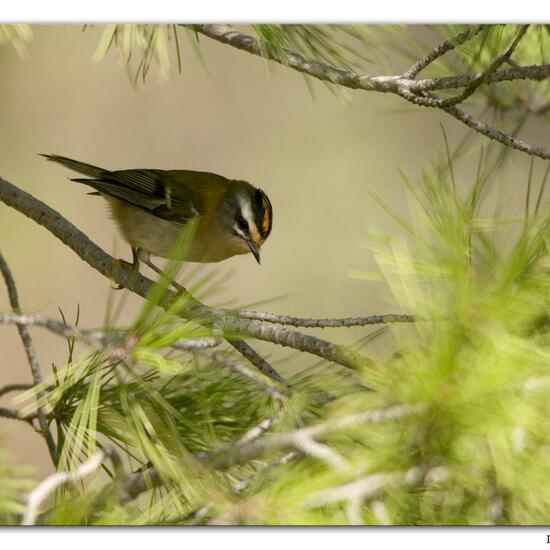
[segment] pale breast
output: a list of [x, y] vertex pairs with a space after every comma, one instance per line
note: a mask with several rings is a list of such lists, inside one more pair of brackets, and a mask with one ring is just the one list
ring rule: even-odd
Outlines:
[[[153, 215], [144, 210], [104, 195], [111, 208], [112, 215], [126, 241], [132, 246], [141, 248], [156, 256], [167, 258], [171, 255], [185, 226], [176, 224]], [[185, 259], [192, 262], [218, 262], [234, 255], [248, 253], [248, 247], [237, 239], [221, 234], [219, 228], [205, 226], [199, 223]]]

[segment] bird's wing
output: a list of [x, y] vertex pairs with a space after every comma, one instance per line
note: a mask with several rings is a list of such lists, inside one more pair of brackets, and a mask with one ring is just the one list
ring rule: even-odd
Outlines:
[[169, 171], [142, 169], [135, 170], [123, 170], [104, 173], [101, 178], [86, 179], [82, 178], [73, 179], [73, 181], [89, 185], [101, 193], [145, 210], [158, 217], [179, 224], [183, 224], [200, 214], [200, 205], [196, 204], [196, 194], [191, 191], [188, 186], [182, 186], [180, 182], [176, 182]]

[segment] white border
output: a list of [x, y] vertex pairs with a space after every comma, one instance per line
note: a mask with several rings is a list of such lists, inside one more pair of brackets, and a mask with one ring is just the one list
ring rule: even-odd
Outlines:
[[547, 548], [547, 536], [550, 532], [550, 528], [480, 527], [463, 528], [451, 527], [432, 528], [428, 527], [405, 527], [387, 528], [383, 527], [299, 528], [240, 527], [136, 528], [109, 528], [89, 527], [68, 529], [58, 528], [16, 528], [1, 529], [2, 544], [3, 548], [14, 548], [26, 543], [42, 550], [89, 550], [125, 548], [150, 550], [156, 548], [191, 548], [229, 550], [274, 550], [304, 548], [318, 550], [344, 548], [348, 550], [372, 550], [401, 548], [409, 550], [419, 549], [424, 550], [463, 550], [467, 548], [495, 548], [499, 550], [541, 548]]
[[550, 2], [546, 0], [522, 0], [518, 2], [505, 2], [501, 0], [453, 0], [449, 1], [405, 0], [336, 0], [299, 3], [295, 0], [279, 0], [272, 2], [257, 0], [202, 0], [193, 2], [189, 0], [92, 0], [88, 1], [70, 0], [19, 0], [15, 2], [3, 1], [0, 20], [6, 22], [40, 22], [44, 23], [65, 22], [162, 22], [175, 20], [192, 23], [233, 22], [346, 22], [385, 23], [392, 22], [413, 23], [476, 22], [480, 23], [511, 22], [550, 22]]

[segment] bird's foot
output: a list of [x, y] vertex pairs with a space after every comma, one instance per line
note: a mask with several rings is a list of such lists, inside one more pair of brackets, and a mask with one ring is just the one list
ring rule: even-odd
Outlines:
[[[139, 273], [140, 261], [140, 253], [139, 249], [132, 248], [133, 261], [131, 263], [125, 260], [118, 258], [118, 263], [125, 268], [133, 271]], [[123, 286], [117, 283], [112, 282], [111, 287], [115, 290], [120, 290], [124, 288]]]

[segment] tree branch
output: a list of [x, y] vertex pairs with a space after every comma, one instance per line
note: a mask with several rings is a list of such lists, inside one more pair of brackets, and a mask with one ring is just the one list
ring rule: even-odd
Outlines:
[[462, 102], [475, 93], [475, 92], [481, 84], [486, 83], [494, 72], [504, 63], [509, 60], [511, 55], [529, 27], [529, 25], [522, 25], [513, 41], [507, 50], [500, 56], [493, 61], [486, 70], [481, 73], [478, 78], [474, 79], [461, 93], [446, 99], [436, 99], [438, 107], [443, 108], [456, 105]]
[[15, 391], [25, 391], [30, 389], [34, 387], [34, 385], [32, 384], [9, 384], [0, 388], [0, 397], [1, 397], [8, 393]]
[[337, 318], [303, 318], [284, 315], [279, 315], [266, 312], [241, 310], [236, 313], [241, 319], [255, 320], [277, 324], [294, 326], [304, 328], [343, 328], [357, 326], [364, 326], [381, 324], [404, 323], [414, 322], [417, 320], [414, 316], [406, 314], [392, 314], [374, 315], [363, 317]]
[[[125, 344], [128, 339], [128, 332], [109, 332], [87, 331], [47, 318], [40, 316], [5, 314], [0, 314], [0, 324], [16, 324], [20, 326], [37, 326], [42, 327], [57, 335], [82, 342], [92, 347], [97, 351], [109, 357], [121, 359], [120, 347], [124, 350], [121, 355], [127, 356], [129, 350]], [[231, 360], [222, 352], [212, 352], [208, 348], [219, 344], [214, 338], [180, 340], [170, 347], [185, 351], [195, 351], [200, 355], [224, 367], [237, 372], [252, 381], [269, 395], [281, 403], [286, 400], [286, 396], [255, 372]], [[18, 389], [31, 389], [34, 385], [13, 385], [0, 389], [0, 396], [4, 393]]]
[[[42, 381], [42, 374], [33, 343], [30, 334], [26, 325], [18, 323], [17, 327], [30, 367], [34, 385], [39, 385]], [[20, 314], [21, 312], [16, 284], [10, 269], [3, 255], [0, 252], [0, 269], [7, 287], [10, 305], [13, 310], [16, 314]], [[37, 409], [37, 415], [41, 433], [46, 441], [49, 452], [54, 465], [57, 465], [57, 449], [49, 427], [48, 419], [43, 407], [39, 406]], [[42, 389], [37, 394], [38, 401], [46, 394]]]
[[484, 25], [476, 25], [478, 26], [471, 27], [454, 37], [445, 41], [427, 54], [403, 74], [403, 78], [413, 79], [424, 69], [433, 62], [444, 55], [449, 51], [462, 44], [479, 33], [482, 29]]
[[260, 372], [277, 382], [284, 384], [285, 382], [282, 376], [261, 356], [248, 344], [243, 339], [233, 339], [228, 342], [244, 357], [250, 361]]
[[79, 481], [87, 477], [97, 471], [106, 459], [111, 459], [116, 469], [121, 473], [122, 464], [120, 458], [112, 448], [107, 447], [98, 451], [91, 457], [77, 468], [74, 472], [58, 472], [46, 478], [42, 483], [28, 495], [27, 502], [27, 507], [21, 525], [35, 525], [39, 510], [41, 503], [58, 488], [66, 484]]
[[[367, 358], [340, 345], [336, 345], [316, 337], [278, 327], [263, 324], [258, 321], [242, 319], [228, 310], [209, 308], [187, 293], [185, 301], [185, 308], [180, 311], [172, 311], [179, 295], [167, 289], [157, 305], [183, 318], [192, 320], [206, 327], [210, 327], [214, 325], [225, 333], [240, 334], [309, 353], [355, 370], [369, 363]], [[100, 248], [83, 233], [50, 207], [0, 177], [0, 200], [43, 226], [70, 248], [83, 260], [106, 277], [123, 287], [147, 299], [155, 283], [119, 262]], [[238, 338], [225, 338], [233, 343]], [[275, 381], [282, 380], [279, 374]], [[263, 373], [269, 375], [266, 368]]]
[[323, 490], [312, 494], [308, 503], [308, 507], [313, 508], [324, 506], [344, 501], [352, 501], [357, 500], [361, 502], [375, 498], [383, 490], [391, 484], [400, 484], [410, 486], [418, 485], [423, 479], [425, 475], [425, 469], [418, 467], [413, 467], [405, 472], [382, 472], [369, 475], [341, 486]]
[[[330, 433], [335, 433], [363, 423], [377, 423], [395, 420], [411, 415], [420, 413], [426, 408], [422, 405], [413, 406], [395, 405], [383, 409], [373, 410], [346, 416], [315, 425], [250, 440], [246, 438], [242, 439], [231, 446], [195, 455], [196, 459], [207, 467], [218, 470], [226, 470], [232, 466], [245, 463], [261, 457], [270, 452], [285, 451], [294, 451], [305, 452], [328, 462], [332, 466], [339, 469], [348, 467], [344, 458], [329, 448], [330, 457], [327, 459], [327, 446], [319, 444], [316, 440], [321, 438]], [[127, 497], [122, 501], [126, 503], [136, 498], [141, 493], [162, 485], [163, 481], [155, 468], [151, 467], [145, 470], [134, 472], [125, 476], [121, 485], [121, 490]]]
[[268, 452], [289, 450], [296, 449], [301, 450], [303, 440], [315, 440], [323, 437], [329, 433], [338, 432], [360, 424], [369, 423], [377, 423], [394, 420], [422, 412], [425, 408], [421, 406], [413, 406], [395, 405], [386, 408], [348, 415], [340, 418], [287, 432], [271, 435], [240, 445], [235, 445], [231, 447], [198, 455], [198, 459], [205, 464], [215, 469], [224, 470], [236, 464], [242, 464], [262, 456]]
[[221, 351], [213, 351], [205, 349], [199, 349], [197, 353], [215, 363], [234, 371], [251, 380], [263, 391], [280, 403], [283, 403], [287, 401], [287, 397], [276, 387], [264, 379], [257, 373], [238, 363], [230, 359], [227, 354]]
[[[448, 107], [442, 107], [443, 110], [477, 132], [506, 146], [546, 160], [550, 160], [550, 152], [543, 148], [530, 145], [522, 140], [511, 136], [495, 129], [462, 110], [453, 106]], [[438, 99], [428, 96], [419, 96], [404, 88], [398, 93], [403, 97], [412, 103], [429, 107], [439, 108]]]
[[[450, 49], [452, 40], [444, 43], [426, 56], [403, 75], [392, 75], [378, 76], [366, 74], [360, 75], [351, 71], [341, 69], [316, 61], [307, 60], [299, 54], [287, 49], [283, 50], [282, 56], [270, 49], [262, 49], [258, 41], [252, 36], [237, 31], [226, 25], [185, 25], [193, 30], [216, 41], [281, 64], [301, 73], [317, 79], [347, 88], [396, 94], [419, 106], [438, 108], [446, 112], [475, 131], [502, 144], [546, 160], [550, 159], [550, 152], [541, 147], [533, 146], [509, 136], [495, 129], [454, 107], [454, 103], [465, 100], [480, 84], [516, 80], [542, 80], [550, 77], [550, 64], [525, 67], [515, 66], [506, 69], [467, 74], [450, 77], [421, 79], [417, 80], [407, 77], [409, 73], [413, 76], [426, 65]], [[423, 97], [428, 91], [466, 87], [466, 91], [448, 101], [432, 97]], [[464, 41], [474, 36], [467, 33], [456, 38]], [[525, 28], [516, 39], [521, 39]]]
[[0, 407], [0, 417], [11, 419], [20, 420], [28, 423], [33, 425], [33, 420], [38, 417], [36, 414], [32, 414], [23, 416], [19, 411], [15, 411], [4, 407]]

